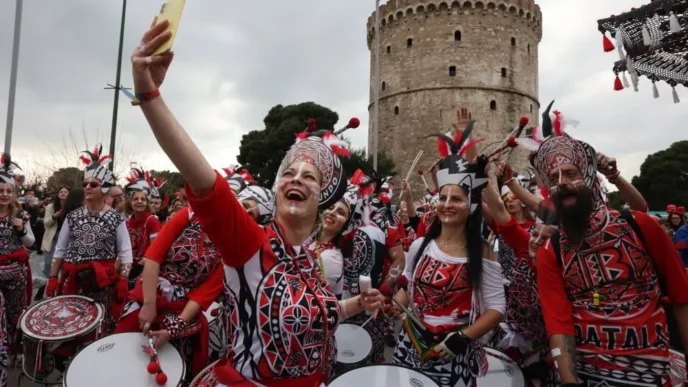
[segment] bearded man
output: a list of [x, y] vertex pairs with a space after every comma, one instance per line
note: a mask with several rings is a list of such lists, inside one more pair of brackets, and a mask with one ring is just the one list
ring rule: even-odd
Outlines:
[[[598, 169], [596, 153], [590, 145], [565, 135], [547, 139], [540, 147], [534, 161], [537, 172], [549, 190], [559, 221], [559, 230], [537, 253], [537, 275], [540, 298], [552, 353], [562, 386], [671, 386], [671, 365], [669, 359], [669, 338], [664, 303], [672, 304], [684, 347], [688, 349], [688, 276], [672, 242], [657, 222], [644, 212], [618, 212], [606, 206], [596, 173]], [[619, 174], [614, 161], [606, 158], [601, 163], [608, 178], [615, 179]]]

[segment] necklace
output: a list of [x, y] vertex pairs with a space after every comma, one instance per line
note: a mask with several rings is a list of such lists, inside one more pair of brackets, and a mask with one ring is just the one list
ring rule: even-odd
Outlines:
[[94, 215], [98, 214], [105, 208], [106, 204], [104, 202], [103, 204], [100, 209], [99, 209], [96, 211], [91, 211], [86, 205], [87, 212], [90, 214]]

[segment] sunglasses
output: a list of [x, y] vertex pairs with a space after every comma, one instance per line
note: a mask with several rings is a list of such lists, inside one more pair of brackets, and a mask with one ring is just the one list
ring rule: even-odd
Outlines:
[[84, 182], [82, 186], [84, 188], [91, 187], [89, 188], [95, 189], [101, 186], [101, 184], [97, 182], [92, 181], [90, 182]]

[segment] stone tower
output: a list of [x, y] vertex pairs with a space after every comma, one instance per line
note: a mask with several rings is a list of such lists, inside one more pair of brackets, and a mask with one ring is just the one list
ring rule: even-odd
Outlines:
[[[417, 168], [426, 170], [437, 156], [436, 140], [423, 138], [429, 134], [449, 131], [452, 123], [456, 121], [456, 109], [462, 107], [468, 108], [476, 121], [477, 136], [486, 140], [477, 146], [481, 149], [492, 143], [501, 141], [516, 127], [521, 116], [529, 116], [531, 127], [539, 122], [538, 77], [538, 46], [542, 36], [542, 16], [539, 6], [532, 0], [390, 0], [380, 7], [380, 64], [379, 149], [393, 159], [398, 173], [404, 178], [419, 150], [423, 149], [425, 153]], [[368, 45], [371, 55], [369, 150], [373, 150], [374, 66], [375, 38], [375, 13], [368, 20]], [[517, 169], [523, 168], [527, 162], [524, 151], [518, 151], [511, 157], [510, 162]], [[417, 194], [422, 184], [417, 176], [412, 182]]]

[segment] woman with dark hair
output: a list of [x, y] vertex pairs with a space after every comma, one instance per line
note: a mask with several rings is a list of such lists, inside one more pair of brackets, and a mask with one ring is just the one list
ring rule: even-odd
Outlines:
[[466, 144], [473, 125], [472, 120], [456, 142], [447, 136], [439, 135], [449, 147], [438, 167], [439, 201], [435, 208], [437, 215], [424, 237], [415, 241], [410, 248], [404, 274], [409, 282], [408, 295], [403, 291], [397, 292], [396, 299], [418, 313], [407, 317], [394, 354], [394, 363], [419, 370], [431, 378], [441, 387], [474, 386], [476, 378], [482, 376], [487, 370], [486, 356], [478, 340], [497, 326], [504, 316], [505, 306], [503, 279], [500, 267], [481, 234], [482, 224], [481, 192], [487, 183], [485, 171], [486, 160], [480, 159], [475, 165], [460, 157], [474, 142]]
[[[58, 190], [51, 203], [46, 206], [45, 211], [45, 215], [43, 220], [45, 231], [43, 236], [42, 247], [41, 249], [45, 252], [43, 272], [45, 278], [48, 278], [53, 256], [57, 242], [57, 237], [64, 221], [65, 213], [63, 209], [66, 200], [69, 193], [69, 189], [63, 185]], [[44, 292], [46, 285], [42, 285], [38, 290], [33, 300], [39, 300], [43, 298]]]
[[63, 207], [63, 212], [65, 217], [71, 212], [85, 205], [85, 193], [83, 188], [74, 188], [69, 191]]

